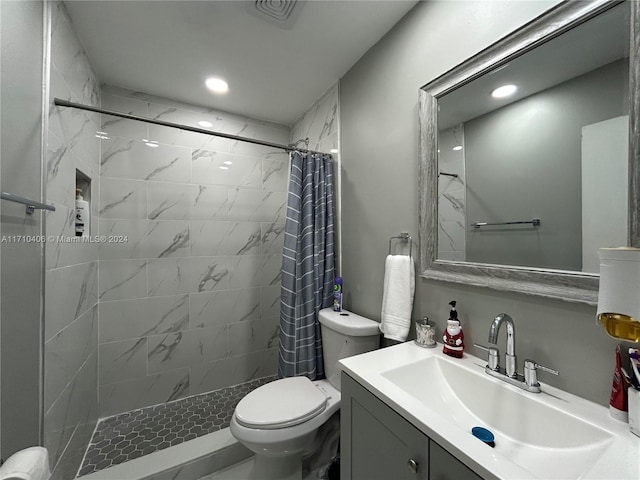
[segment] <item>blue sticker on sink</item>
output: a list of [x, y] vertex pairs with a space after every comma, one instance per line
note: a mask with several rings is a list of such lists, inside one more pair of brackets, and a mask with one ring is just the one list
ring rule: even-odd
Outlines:
[[473, 427], [471, 431], [474, 436], [493, 448], [495, 445], [495, 437], [491, 431], [483, 427], [475, 426], [477, 427]]

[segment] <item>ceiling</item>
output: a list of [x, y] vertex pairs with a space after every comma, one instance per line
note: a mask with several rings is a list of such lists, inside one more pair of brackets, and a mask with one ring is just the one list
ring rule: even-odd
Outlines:
[[[256, 5], [277, 10], [291, 0], [179, 1], [157, 1], [67, 0], [65, 4], [80, 39], [100, 80], [104, 83], [211, 108], [290, 125], [300, 118], [304, 112], [356, 63], [359, 58], [380, 39], [416, 4], [418, 0], [386, 0], [298, 1], [287, 23], [283, 24], [257, 13]], [[215, 96], [203, 84], [208, 76], [222, 76], [229, 84], [229, 93]]]

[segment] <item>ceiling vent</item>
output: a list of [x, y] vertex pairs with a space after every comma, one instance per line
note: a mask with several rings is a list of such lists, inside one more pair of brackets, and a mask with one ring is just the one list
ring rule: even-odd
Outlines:
[[247, 2], [247, 7], [250, 12], [262, 19], [284, 29], [290, 29], [298, 16], [302, 6], [297, 3], [297, 0], [255, 0], [252, 2]]

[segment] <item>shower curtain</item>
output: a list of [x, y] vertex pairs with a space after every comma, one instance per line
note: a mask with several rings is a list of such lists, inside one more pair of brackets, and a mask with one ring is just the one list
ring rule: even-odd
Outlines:
[[332, 156], [296, 152], [291, 153], [291, 165], [283, 255], [281, 293], [279, 361], [278, 377], [306, 376], [313, 380], [324, 378], [322, 346], [318, 316], [320, 309], [331, 306], [333, 302], [333, 286], [335, 270], [334, 185]]

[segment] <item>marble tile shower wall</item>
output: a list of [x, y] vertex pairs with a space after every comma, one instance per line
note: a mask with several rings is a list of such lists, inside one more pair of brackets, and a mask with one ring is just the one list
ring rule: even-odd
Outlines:
[[[273, 374], [277, 371], [281, 256], [286, 208], [288, 153], [270, 148], [104, 115], [102, 129], [110, 138], [102, 140], [99, 212], [99, 232], [109, 240], [99, 245], [99, 400], [101, 417], [233, 385]], [[105, 87], [102, 92], [103, 108], [199, 127], [198, 121], [211, 121], [213, 130], [286, 144], [290, 142], [288, 127], [188, 105], [114, 87]]]
[[[446, 260], [466, 261], [466, 231], [465, 212], [466, 198], [464, 132], [464, 125], [460, 124], [439, 133], [438, 143], [439, 155], [439, 171], [459, 175], [455, 177], [447, 175], [440, 175], [438, 181], [438, 222], [439, 226], [438, 241], [438, 258]], [[464, 147], [455, 150], [454, 147]]]
[[[51, 104], [49, 108], [49, 120], [47, 136], [47, 154], [45, 175], [48, 201], [55, 205], [57, 211], [46, 213], [46, 233], [54, 239], [46, 241], [44, 353], [44, 444], [48, 449], [54, 479], [68, 479], [74, 477], [97, 420], [98, 300], [98, 250], [96, 245], [69, 243], [65, 239], [75, 239], [74, 213], [76, 168], [93, 180], [88, 195], [97, 198], [99, 182], [100, 146], [95, 134], [101, 124], [99, 116], [91, 113], [55, 107]], [[58, 97], [81, 103], [100, 105], [100, 86], [86, 55], [75, 35], [69, 18], [61, 1], [46, 4], [51, 17], [50, 98]], [[93, 205], [93, 215], [97, 215], [97, 207]]]
[[[292, 143], [304, 138], [309, 138], [309, 149], [329, 153], [333, 150], [338, 150], [332, 154], [334, 161], [336, 185], [336, 203], [339, 216], [341, 196], [341, 168], [339, 148], [340, 141], [339, 136], [339, 83], [336, 83], [307, 109], [303, 115], [292, 125], [291, 130], [290, 142]], [[337, 254], [339, 258], [341, 246], [339, 218], [336, 227], [338, 249]]]
[[[291, 129], [291, 143], [301, 139], [309, 138], [309, 149], [325, 152], [329, 153], [331, 149], [339, 149], [339, 84], [336, 83], [302, 115], [302, 117], [295, 122]], [[338, 154], [334, 154], [335, 159]]]

